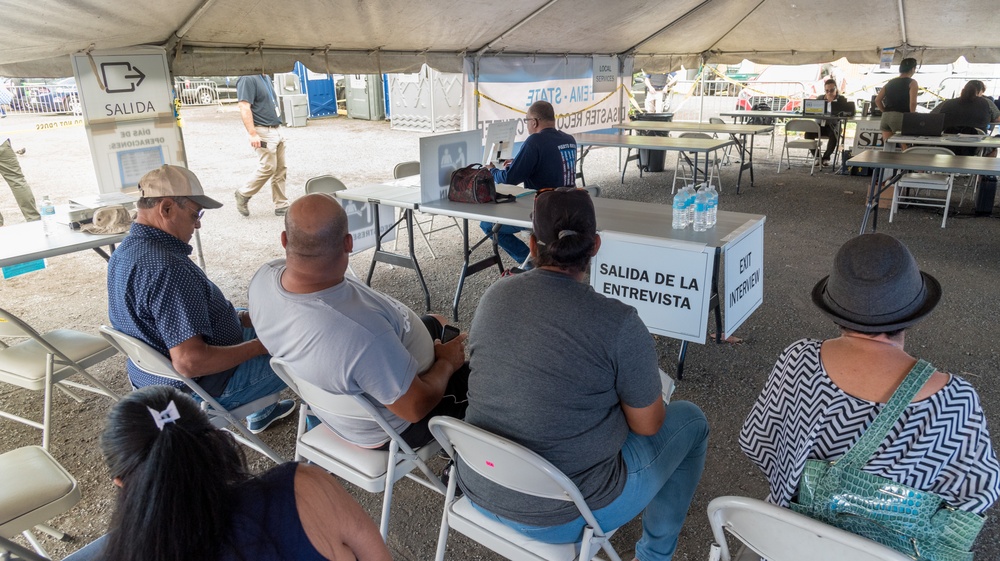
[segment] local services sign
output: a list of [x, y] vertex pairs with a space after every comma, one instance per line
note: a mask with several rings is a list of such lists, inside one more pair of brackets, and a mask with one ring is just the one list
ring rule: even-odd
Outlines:
[[187, 165], [183, 145], [174, 112], [172, 87], [165, 50], [158, 47], [132, 47], [126, 49], [72, 54], [72, 61], [99, 185], [102, 193], [115, 193], [135, 188], [143, 174], [163, 164]]
[[651, 333], [691, 342], [705, 343], [711, 290], [712, 268], [715, 249], [702, 244], [658, 239], [610, 232], [601, 232], [601, 249], [592, 261], [590, 279], [592, 287], [599, 293], [634, 307]]

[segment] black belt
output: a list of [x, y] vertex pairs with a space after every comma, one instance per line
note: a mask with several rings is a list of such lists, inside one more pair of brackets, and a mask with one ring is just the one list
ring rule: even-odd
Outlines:
[[272, 128], [274, 129], [279, 128], [280, 125], [268, 125], [257, 124], [253, 125], [256, 127], [267, 128]]

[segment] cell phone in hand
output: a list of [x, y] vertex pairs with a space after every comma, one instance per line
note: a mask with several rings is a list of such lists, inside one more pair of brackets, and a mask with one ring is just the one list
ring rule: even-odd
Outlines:
[[443, 333], [441, 339], [442, 343], [446, 343], [452, 340], [460, 334], [460, 330], [454, 326], [450, 325], [445, 325], [443, 329]]
[[260, 148], [267, 148], [267, 142], [262, 140], [260, 143]]

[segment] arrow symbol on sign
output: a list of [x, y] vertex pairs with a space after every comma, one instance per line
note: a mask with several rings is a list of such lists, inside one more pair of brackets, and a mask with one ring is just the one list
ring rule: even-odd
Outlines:
[[136, 67], [132, 66], [130, 62], [124, 61], [119, 62], [107, 62], [100, 65], [106, 93], [125, 93], [134, 92], [138, 86], [142, 83], [145, 77], [144, 73]]

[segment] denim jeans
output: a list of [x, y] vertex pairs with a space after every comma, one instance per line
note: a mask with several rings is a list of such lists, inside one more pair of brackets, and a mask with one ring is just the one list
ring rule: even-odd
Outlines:
[[[593, 512], [602, 529], [609, 531], [625, 524], [642, 511], [642, 536], [636, 545], [636, 556], [640, 561], [669, 560], [675, 551], [679, 534], [704, 466], [709, 430], [707, 420], [701, 410], [690, 402], [680, 401], [668, 404], [666, 417], [659, 431], [653, 436], [642, 436], [629, 432], [622, 450], [628, 473], [623, 491], [612, 503]], [[492, 519], [500, 522], [533, 539], [550, 543], [572, 543], [581, 539], [585, 523], [582, 517], [558, 526], [540, 527], [527, 525], [497, 516], [474, 504], [477, 510]]]
[[[235, 371], [229, 380], [224, 391], [216, 400], [227, 410], [236, 408], [260, 398], [279, 392], [288, 386], [272, 371], [269, 363], [271, 355], [262, 355], [253, 358], [237, 366]], [[275, 406], [273, 404], [248, 416], [246, 421], [251, 422], [271, 413]], [[256, 338], [256, 331], [252, 328], [243, 328], [243, 338], [245, 342]], [[197, 395], [192, 395], [196, 400], [200, 401]]]
[[[504, 225], [500, 227], [497, 235], [498, 245], [512, 257], [518, 265], [522, 264], [528, 257], [530, 252], [528, 246], [520, 239], [515, 234], [525, 229], [516, 226]], [[491, 234], [494, 223], [488, 222], [480, 222], [481, 230], [486, 234]]]

